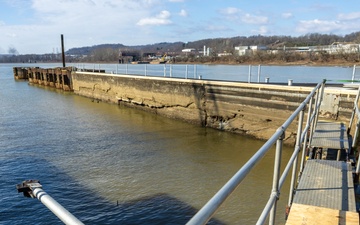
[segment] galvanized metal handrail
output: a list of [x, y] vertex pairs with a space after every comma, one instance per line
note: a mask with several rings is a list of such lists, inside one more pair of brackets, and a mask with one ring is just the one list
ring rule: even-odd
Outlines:
[[[357, 117], [357, 122], [355, 127], [355, 131], [353, 137], [351, 149], [355, 149], [356, 146], [358, 141], [360, 126], [360, 112], [358, 107], [358, 103], [360, 94], [360, 86], [359, 84], [358, 92], [354, 102], [354, 106], [349, 124], [347, 132], [350, 133], [355, 117]], [[359, 156], [357, 160], [357, 164], [355, 172], [358, 176], [359, 175], [360, 169], [360, 153]]]
[[84, 225], [83, 223], [67, 210], [48, 194], [42, 189], [42, 185], [40, 184], [39, 180], [28, 180], [24, 181], [20, 184], [16, 185], [18, 192], [20, 192], [24, 193], [24, 196], [27, 197], [37, 198], [40, 201], [59, 218], [64, 224], [69, 225]]
[[[274, 173], [272, 189], [269, 199], [263, 211], [258, 220], [257, 224], [263, 224], [270, 213], [269, 224], [274, 224], [275, 220], [276, 204], [280, 194], [280, 190], [285, 181], [285, 179], [292, 166], [295, 172], [293, 172], [292, 183], [295, 183], [297, 161], [297, 157], [302, 145], [308, 145], [307, 132], [312, 124], [314, 127], [313, 120], [317, 119], [319, 110], [317, 109], [320, 107], [326, 80], [322, 81], [324, 82], [319, 83], [299, 106], [279, 128], [275, 132], [266, 142], [240, 169], [208, 202], [188, 221], [187, 225], [198, 225], [207, 223], [219, 208], [222, 204], [239, 185], [254, 167], [264, 156], [276, 142], [276, 149], [274, 165]], [[284, 136], [286, 130], [290, 125], [299, 115], [297, 139], [294, 151], [281, 177], [280, 176], [281, 156]], [[309, 112], [313, 111], [312, 115], [308, 114], [307, 124], [301, 133], [303, 123], [304, 111], [308, 104]], [[316, 103], [311, 111], [313, 99], [316, 93]], [[292, 185], [290, 192], [293, 193], [294, 185]], [[289, 203], [292, 199], [292, 193], [290, 198]]]

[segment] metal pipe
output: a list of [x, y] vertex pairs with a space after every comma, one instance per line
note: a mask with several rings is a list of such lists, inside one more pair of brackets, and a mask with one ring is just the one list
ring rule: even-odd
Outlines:
[[[281, 127], [279, 127], [276, 131], [268, 140], [241, 168], [211, 199], [188, 221], [187, 225], [195, 225], [206, 224], [217, 210], [242, 181], [256, 164], [260, 161], [269, 150], [274, 143], [277, 142], [277, 148], [281, 148], [277, 150], [277, 154], [281, 153], [282, 146], [282, 139], [285, 131], [292, 122], [301, 111], [303, 111], [307, 103], [312, 99], [314, 95], [320, 87], [320, 85], [325, 84], [325, 79], [323, 82], [318, 84], [311, 92], [307, 97], [293, 113], [284, 123]], [[290, 169], [291, 163], [287, 167], [286, 174], [284, 174], [279, 181], [279, 174], [273, 176], [277, 176], [273, 183], [277, 180], [277, 188], [273, 189], [273, 190], [277, 189], [276, 193], [272, 192], [277, 198], [279, 189], [282, 185], [284, 178]], [[276, 205], [272, 206], [274, 209], [272, 215], [274, 216]], [[294, 152], [295, 157], [298, 154]], [[275, 217], [270, 220], [274, 221]], [[303, 138], [304, 134], [300, 137]], [[292, 162], [294, 159], [292, 156]], [[276, 165], [279, 162], [275, 162]], [[269, 204], [273, 205], [273, 203]]]
[[301, 160], [301, 163], [299, 171], [299, 177], [300, 177], [304, 168], [304, 164], [305, 160], [306, 149], [308, 145], [308, 130], [310, 127], [311, 120], [310, 122], [311, 116], [312, 106], [313, 102], [313, 98], [311, 98], [309, 104], [308, 109], [308, 113], [306, 125], [304, 130], [305, 132], [305, 136], [303, 140], [303, 148]]
[[80, 221], [68, 211], [63, 207], [49, 195], [41, 188], [36, 188], [33, 190], [33, 194], [50, 210], [60, 219], [63, 223], [71, 225], [82, 225], [84, 224]]
[[164, 77], [166, 77], [166, 64], [164, 64]]
[[352, 80], [352, 84], [354, 82], [355, 78], [356, 65], [354, 65], [353, 67]]
[[359, 84], [358, 92], [355, 99], [354, 104], [354, 106], [353, 111], [351, 116], [350, 121], [347, 132], [350, 133], [350, 132], [353, 122], [354, 119], [356, 114], [359, 113], [356, 110], [356, 105], [357, 107], [360, 93], [360, 86]]
[[18, 191], [23, 193], [25, 197], [37, 198], [63, 222], [66, 224], [71, 225], [82, 225], [84, 224], [80, 221], [62, 206], [43, 190], [39, 180], [26, 180], [21, 183], [22, 184], [17, 184], [16, 187]]
[[276, 200], [278, 197], [278, 195], [273, 193], [271, 193], [270, 197], [262, 213], [258, 219], [257, 223], [255, 224], [258, 225], [262, 225], [264, 224], [266, 219], [272, 208], [272, 206], [276, 201]]
[[[292, 178], [291, 179], [289, 195], [288, 205], [290, 208], [291, 203], [292, 203], [295, 187], [296, 176], [297, 166], [298, 157], [296, 157], [293, 164]], [[301, 137], [303, 121], [304, 114], [304, 110], [302, 110], [299, 115], [298, 127], [297, 134], [296, 142], [294, 151], [298, 153], [301, 148]]]
[[274, 225], [275, 223], [276, 212], [277, 202], [280, 193], [279, 188], [279, 181], [280, 173], [281, 159], [283, 143], [283, 140], [285, 135], [285, 131], [283, 131], [283, 132], [277, 141], [276, 145], [276, 149], [274, 165], [273, 183], [272, 186], [272, 193], [277, 196], [276, 200], [273, 204], [272, 208], [270, 212], [269, 223], [269, 225]]
[[195, 63], [194, 65], [194, 79], [196, 79], [197, 75], [197, 67]]
[[310, 134], [309, 139], [309, 146], [310, 146], [312, 142], [313, 134], [315, 127], [315, 120], [317, 111], [317, 107], [319, 99], [319, 90], [316, 94], [315, 100], [314, 109], [311, 122]]
[[251, 65], [249, 65], [248, 79], [248, 83], [251, 83]]
[[264, 156], [268, 152], [271, 147], [284, 132], [282, 129], [278, 129], [270, 139], [250, 158], [245, 164], [216, 194], [196, 213], [192, 219], [188, 221], [187, 225], [193, 225], [206, 224], [208, 221], [220, 206], [242, 181], [251, 170]]
[[258, 65], [258, 83], [260, 83], [260, 77], [261, 69], [261, 65]]
[[172, 65], [170, 63], [170, 77], [172, 77]]

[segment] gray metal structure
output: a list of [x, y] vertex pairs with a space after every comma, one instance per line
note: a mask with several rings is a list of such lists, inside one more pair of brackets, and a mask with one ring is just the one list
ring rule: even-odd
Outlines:
[[355, 196], [351, 164], [343, 161], [325, 160], [318, 160], [309, 160], [306, 162], [306, 166], [303, 173], [303, 177], [296, 190], [296, 193], [294, 197], [293, 203], [329, 208], [344, 211], [351, 211], [356, 212]]
[[[273, 184], [269, 199], [262, 212], [256, 224], [264, 224], [267, 218], [269, 217], [269, 224], [275, 224], [275, 220], [276, 204], [280, 194], [280, 191], [291, 168], [293, 169], [291, 182], [289, 202], [291, 203], [293, 196], [296, 179], [296, 174], [298, 171], [297, 164], [298, 157], [302, 146], [308, 146], [308, 130], [313, 131], [317, 120], [326, 81], [325, 80], [318, 84], [287, 120], [276, 131], [273, 135], [249, 160], [197, 213], [188, 221], [187, 225], [193, 225], [206, 224], [211, 218], [223, 203], [240, 184], [255, 166], [271, 148], [276, 142], [276, 149], [274, 167]], [[281, 175], [280, 171], [282, 150], [284, 134], [286, 130], [297, 117], [298, 119], [298, 130], [296, 140], [296, 144], [293, 153]], [[307, 107], [309, 109], [307, 121], [303, 129], [304, 113]], [[302, 173], [304, 167], [302, 162], [298, 173]], [[305, 159], [304, 152], [302, 156], [302, 161]], [[310, 141], [312, 137], [312, 133], [310, 133]], [[315, 99], [315, 104], [313, 104], [313, 99]]]
[[20, 192], [24, 193], [24, 196], [29, 197], [36, 198], [40, 201], [59, 218], [64, 224], [71, 225], [83, 225], [83, 223], [74, 216], [62, 206], [42, 189], [42, 186], [38, 180], [27, 180], [25, 181], [24, 181], [20, 184], [16, 185], [18, 192]]

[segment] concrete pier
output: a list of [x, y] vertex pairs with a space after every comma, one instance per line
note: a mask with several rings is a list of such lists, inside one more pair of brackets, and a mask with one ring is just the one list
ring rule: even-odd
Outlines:
[[[196, 124], [217, 129], [246, 135], [265, 140], [271, 136], [274, 132], [311, 91], [313, 87], [295, 86], [254, 83], [224, 82], [206, 80], [157, 77], [116, 74], [110, 74], [101, 72], [77, 71], [66, 68], [43, 69], [39, 68], [14, 68], [15, 79], [28, 79], [32, 83], [49, 86], [68, 91], [72, 91], [76, 94], [101, 101], [133, 107], [171, 118], [177, 119]], [[350, 117], [354, 101], [357, 91], [341, 88], [326, 88], [324, 96], [324, 109], [319, 115], [333, 120], [337, 120]], [[295, 123], [286, 134], [285, 141], [290, 144], [295, 143], [296, 125]]]
[[58, 89], [61, 89], [65, 91], [72, 91], [71, 84], [71, 76], [72, 68], [70, 67], [61, 68], [61, 67], [57, 68], [43, 69], [44, 68], [34, 67], [25, 68], [21, 67], [14, 67], [13, 70], [15, 79], [20, 80], [25, 79], [29, 81], [29, 83], [37, 84], [47, 86], [54, 87]]

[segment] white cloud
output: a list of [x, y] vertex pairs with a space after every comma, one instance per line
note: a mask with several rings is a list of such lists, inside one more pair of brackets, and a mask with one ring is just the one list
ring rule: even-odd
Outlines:
[[182, 9], [179, 14], [180, 16], [187, 17], [188, 15], [186, 11], [187, 10]]
[[268, 28], [265, 26], [260, 26], [258, 30], [252, 30], [252, 33], [256, 34], [260, 34], [263, 35], [268, 34]]
[[282, 18], [287, 19], [294, 17], [293, 16], [293, 14], [288, 12], [289, 13], [282, 13], [281, 17], [282, 15]]
[[210, 26], [205, 27], [205, 29], [203, 30], [210, 32], [226, 31], [230, 30], [228, 27], [224, 26], [208, 25]]
[[311, 33], [316, 32], [325, 33], [330, 33], [334, 31], [342, 29], [343, 25], [343, 24], [338, 21], [329, 21], [316, 19], [314, 20], [310, 20], [304, 21], [306, 20], [299, 21], [299, 23], [296, 29], [297, 32], [304, 33]]
[[354, 13], [340, 14], [338, 15], [338, 19], [341, 20], [355, 20], [360, 19], [360, 12], [352, 12]]
[[151, 17], [140, 19], [137, 23], [137, 25], [141, 26], [152, 25], [167, 25], [172, 23], [173, 22], [169, 19], [171, 15], [169, 11], [164, 10], [160, 12], [161, 13], [155, 16], [156, 17]]
[[5, 34], [7, 37], [14, 38], [18, 36], [14, 33], [7, 33]]
[[221, 8], [220, 13], [227, 15], [232, 15], [240, 13], [241, 11], [240, 9], [233, 7], [230, 7], [226, 8], [222, 9]]
[[248, 14], [243, 15], [241, 18], [242, 22], [249, 24], [267, 24], [268, 22], [268, 18], [264, 16], [257, 16], [251, 15], [247, 13]]

